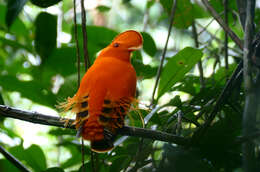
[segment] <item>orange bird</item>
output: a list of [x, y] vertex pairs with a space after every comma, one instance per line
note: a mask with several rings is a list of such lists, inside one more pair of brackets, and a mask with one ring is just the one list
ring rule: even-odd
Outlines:
[[85, 139], [91, 141], [91, 149], [96, 152], [106, 152], [112, 149], [117, 130], [124, 126], [124, 118], [134, 100], [136, 89], [136, 73], [130, 62], [130, 56], [132, 51], [139, 49], [142, 47], [143, 40], [141, 34], [133, 30], [128, 30], [115, 37], [111, 44], [102, 50], [93, 64], [82, 78], [79, 89], [73, 98], [68, 98], [67, 102], [63, 105], [65, 111], [71, 109], [76, 115], [76, 119], [75, 124], [78, 131], [77, 136], [81, 136]]

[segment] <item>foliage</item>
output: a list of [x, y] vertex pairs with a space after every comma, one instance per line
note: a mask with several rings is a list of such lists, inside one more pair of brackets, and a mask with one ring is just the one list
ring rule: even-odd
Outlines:
[[[11, 0], [7, 2], [0, 0], [0, 104], [20, 107], [19, 102], [29, 101], [30, 106], [36, 105], [54, 110], [57, 103], [74, 94], [77, 89], [77, 75], [76, 44], [74, 31], [77, 27], [80, 52], [83, 57], [83, 40], [80, 20], [82, 15], [78, 12], [76, 16], [78, 23], [74, 28], [72, 15], [73, 6], [72, 1], [48, 0]], [[228, 68], [225, 67], [225, 60], [224, 31], [214, 23], [207, 26], [212, 20], [211, 16], [198, 1], [184, 0], [177, 4], [172, 32], [157, 90], [155, 107], [161, 109], [151, 115], [150, 111], [144, 108], [140, 108], [141, 115], [150, 119], [147, 124], [147, 128], [159, 130], [189, 138], [207, 121], [210, 113], [214, 110], [218, 97], [225, 86], [226, 82], [236, 67], [242, 55], [240, 49], [229, 39], [229, 46]], [[193, 171], [227, 171], [242, 170], [241, 144], [236, 142], [241, 133], [242, 114], [244, 103], [244, 93], [241, 83], [241, 78], [237, 78], [237, 83], [232, 89], [223, 106], [216, 112], [217, 116], [203, 137], [186, 147], [168, 143], [134, 137], [128, 137], [109, 153], [101, 154], [94, 154], [96, 171], [174, 171], [178, 172]], [[144, 41], [143, 50], [134, 53], [131, 60], [139, 78], [138, 85], [138, 99], [148, 105], [151, 100], [151, 96], [160, 62], [168, 27], [172, 0], [151, 0], [143, 1], [119, 0], [114, 3], [107, 1], [87, 10], [87, 27], [88, 47], [91, 63], [93, 63], [98, 52], [112, 41], [115, 35], [123, 30], [132, 29], [142, 31]], [[67, 171], [82, 171], [80, 142], [75, 139], [75, 131], [50, 127], [44, 137], [50, 142], [48, 147], [36, 144], [32, 144], [26, 147], [19, 128], [13, 120], [0, 117], [0, 144], [32, 171], [58, 172]], [[238, 14], [235, 1], [229, 1], [229, 25], [239, 37], [244, 34], [239, 22], [239, 18], [234, 14]], [[0, 156], [0, 171], [18, 171], [10, 162]], [[89, 147], [85, 145], [85, 167], [88, 172], [92, 170], [90, 151]], [[222, 1], [211, 0], [211, 4], [219, 14], [224, 11]], [[131, 111], [133, 120], [129, 119], [129, 125], [143, 127], [136, 113]], [[199, 48], [195, 46], [193, 24], [197, 29]], [[204, 74], [203, 83], [200, 77], [201, 72], [196, 65], [201, 60]], [[47, 6], [63, 11], [61, 17]], [[84, 71], [84, 62], [81, 58], [80, 70], [82, 78]], [[13, 144], [1, 141], [2, 137], [8, 138], [14, 142]], [[260, 17], [260, 10], [256, 9], [256, 16]], [[260, 23], [256, 21], [256, 28], [260, 27]], [[13, 93], [18, 93], [18, 99]], [[71, 38], [66, 41], [65, 36]]]

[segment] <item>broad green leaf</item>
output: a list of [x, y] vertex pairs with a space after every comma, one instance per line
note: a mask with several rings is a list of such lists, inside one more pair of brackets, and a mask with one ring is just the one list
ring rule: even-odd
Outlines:
[[76, 92], [77, 90], [78, 80], [76, 72], [75, 74], [70, 75], [64, 78], [64, 83], [59, 90], [57, 95], [57, 99], [60, 101], [64, 100], [68, 97], [72, 97]]
[[155, 76], [157, 71], [157, 67], [153, 67], [150, 65], [146, 65], [141, 62], [143, 61], [137, 60], [133, 60], [132, 64], [134, 67], [136, 71], [138, 77], [140, 77], [144, 79], [146, 79], [151, 78]]
[[146, 8], [150, 9], [155, 3], [155, 0], [149, 0], [148, 2], [147, 0], [146, 7]]
[[70, 130], [62, 128], [55, 128], [51, 129], [48, 133], [48, 134], [53, 135], [56, 137], [59, 136], [63, 135], [61, 136], [69, 135], [76, 136], [76, 130]]
[[[212, 7], [216, 10], [216, 12], [220, 14], [221, 13], [224, 11], [224, 1], [214, 0], [210, 0], [209, 2]], [[228, 19], [229, 23], [233, 23], [235, 26], [236, 21], [238, 21], [239, 17], [235, 16], [230, 10], [228, 14]], [[235, 12], [239, 11], [237, 9], [237, 5], [236, 1], [228, 1], [228, 9], [232, 9], [232, 11], [237, 11]], [[219, 16], [223, 17], [222, 18], [224, 21], [224, 14]], [[235, 27], [238, 28], [238, 27], [239, 26]], [[240, 30], [241, 32], [241, 27]], [[240, 27], [240, 24], [239, 25]]]
[[1, 76], [0, 74], [0, 85], [4, 90], [9, 91], [16, 91], [20, 93], [22, 97], [28, 98], [29, 99], [37, 103], [49, 106], [54, 106], [56, 103], [56, 98], [48, 89], [43, 87], [42, 84], [35, 81], [34, 80], [30, 81], [21, 81], [16, 78], [17, 77], [11, 76]]
[[46, 59], [44, 64], [43, 64], [45, 69], [50, 72], [54, 72], [54, 74], [61, 74], [62, 76], [66, 76], [71, 74], [77, 72], [76, 63], [76, 52], [75, 48], [69, 47], [60, 47], [62, 48], [54, 49], [49, 58]]
[[200, 90], [201, 87], [200, 82], [199, 76], [187, 75], [183, 78], [183, 80], [179, 82], [182, 84], [173, 87], [172, 90], [176, 90], [185, 92], [193, 96], [197, 94]]
[[0, 91], [0, 104], [3, 105], [5, 104], [4, 101], [3, 97]]
[[[87, 26], [88, 48], [91, 65], [94, 61], [96, 53], [110, 44], [110, 43], [117, 34], [117, 32], [107, 28], [99, 26]], [[78, 38], [80, 50], [80, 52], [83, 52], [83, 39], [81, 25], [77, 25], [78, 34]], [[75, 42], [74, 29], [74, 25], [72, 28], [72, 42]], [[82, 54], [81, 55], [82, 57]]]
[[0, 43], [1, 41], [4, 45], [8, 45], [14, 48], [27, 50], [27, 51], [32, 53], [33, 52], [32, 47], [31, 47], [27, 45], [23, 45], [16, 41], [8, 39], [5, 38], [0, 36]]
[[21, 171], [12, 164], [12, 163], [5, 159], [0, 159], [0, 171], [3, 172], [19, 172]]
[[[214, 0], [210, 0], [209, 3], [210, 1], [210, 6], [211, 4], [213, 8], [219, 13], [223, 11], [224, 9], [224, 1]], [[228, 3], [228, 7], [233, 10], [236, 11], [237, 11], [237, 8], [236, 1], [229, 1]]]
[[[28, 33], [28, 29], [25, 26], [23, 22], [17, 17], [15, 19], [9, 28], [10, 33], [15, 34], [21, 36], [21, 35], [23, 36], [27, 36], [29, 32]], [[6, 24], [5, 21], [7, 10], [6, 6], [0, 4], [0, 28], [5, 28], [6, 30], [7, 26]]]
[[20, 146], [16, 146], [9, 149], [10, 153], [11, 153], [21, 161], [26, 163], [28, 165], [35, 171], [41, 171], [45, 170], [47, 166], [45, 156], [41, 148], [37, 145], [31, 145], [29, 148], [25, 149], [24, 149], [22, 145], [18, 145]]
[[49, 168], [44, 171], [45, 172], [63, 172], [65, 171], [61, 168], [57, 167], [51, 167], [53, 168]]
[[108, 12], [111, 8], [107, 6], [101, 5], [100, 5], [97, 7], [95, 8], [100, 12]]
[[175, 96], [173, 99], [172, 98], [168, 104], [174, 106], [179, 107], [179, 109], [182, 105], [182, 103], [181, 99], [179, 95]]
[[8, 0], [6, 17], [5, 20], [7, 26], [10, 27], [20, 12], [23, 8], [27, 1], [28, 0]]
[[70, 144], [65, 146], [68, 150], [69, 148], [70, 154], [71, 152], [72, 157], [68, 159], [68, 160], [64, 162], [60, 165], [63, 169], [76, 165], [81, 163], [81, 159], [82, 157], [78, 155], [81, 155], [80, 148], [79, 150], [77, 145]]
[[33, 4], [40, 7], [45, 8], [49, 7], [58, 3], [63, 0], [30, 0], [32, 4]]
[[42, 171], [46, 169], [47, 168], [46, 159], [44, 153], [41, 148], [37, 145], [31, 145], [29, 148], [25, 149], [24, 154], [25, 160], [29, 166], [30, 165], [35, 171]]
[[6, 14], [6, 10], [7, 12], [6, 6], [5, 6], [1, 4], [0, 5], [0, 26], [3, 27], [6, 25], [5, 20]]
[[114, 172], [119, 171], [127, 167], [131, 161], [131, 157], [127, 155], [119, 155], [115, 158], [117, 159], [114, 159], [109, 171], [112, 172]]
[[[200, 152], [192, 150], [193, 149], [184, 149], [180, 147], [171, 145], [172, 144], [164, 144], [163, 149], [164, 153], [163, 151], [162, 157], [163, 156], [162, 160], [158, 166], [162, 167], [157, 170], [159, 172], [172, 171], [173, 168], [175, 172], [207, 172], [212, 171], [210, 167], [206, 161], [203, 161], [203, 159]], [[187, 166], [187, 162], [191, 162], [188, 164]]]
[[156, 45], [153, 39], [149, 34], [145, 32], [141, 32], [141, 33], [143, 37], [143, 49], [146, 53], [152, 57], [154, 56], [157, 51]]
[[201, 58], [203, 54], [201, 50], [196, 49], [194, 48], [188, 47], [186, 48], [185, 48], [179, 52], [174, 56], [170, 58], [164, 67], [161, 75], [158, 90], [158, 95], [157, 99], [158, 99], [166, 92], [170, 90], [170, 88], [184, 77], [186, 73], [190, 71], [194, 66]]
[[[182, 1], [177, 3], [177, 5], [174, 18], [174, 23], [173, 25], [178, 28], [184, 29], [189, 27], [196, 18], [201, 18], [206, 17], [208, 16], [205, 10], [197, 4], [195, 3], [191, 3], [190, 0], [182, 0]], [[172, 6], [173, 0], [160, 0], [160, 2], [164, 8], [169, 13], [171, 12], [171, 8]]]
[[37, 17], [35, 23], [36, 28], [35, 39], [35, 48], [37, 52], [41, 57], [44, 61], [49, 56], [56, 47], [57, 29], [57, 17], [48, 13], [44, 12], [41, 12]]

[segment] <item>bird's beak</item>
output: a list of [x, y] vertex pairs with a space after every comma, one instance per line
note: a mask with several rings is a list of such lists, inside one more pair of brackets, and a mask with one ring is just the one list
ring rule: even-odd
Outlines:
[[142, 48], [142, 45], [134, 47], [132, 47], [128, 48], [129, 51], [134, 51]]

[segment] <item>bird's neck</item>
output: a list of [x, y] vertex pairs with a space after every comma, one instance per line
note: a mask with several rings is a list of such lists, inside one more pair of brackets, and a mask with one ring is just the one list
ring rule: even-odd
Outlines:
[[106, 48], [102, 50], [98, 56], [98, 58], [104, 58], [109, 57], [116, 58], [116, 59], [128, 62], [130, 62], [130, 58], [131, 52], [127, 50], [119, 49], [114, 50], [113, 48], [112, 50], [110, 49]]

